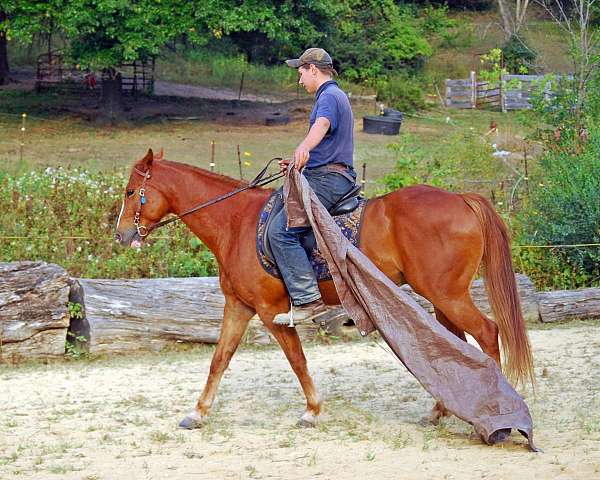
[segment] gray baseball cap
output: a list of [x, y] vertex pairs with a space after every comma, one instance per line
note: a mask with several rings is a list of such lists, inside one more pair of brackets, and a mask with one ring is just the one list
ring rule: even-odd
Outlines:
[[293, 68], [297, 68], [304, 65], [313, 64], [317, 67], [323, 68], [328, 67], [333, 67], [332, 57], [323, 49], [319, 48], [308, 48], [298, 59], [291, 59], [284, 61], [288, 66]]

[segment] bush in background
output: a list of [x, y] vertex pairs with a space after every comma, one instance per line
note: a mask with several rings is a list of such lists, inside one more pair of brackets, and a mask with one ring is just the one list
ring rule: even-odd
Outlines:
[[[600, 243], [600, 131], [594, 131], [582, 154], [574, 155], [564, 151], [548, 152], [532, 176], [533, 188], [524, 209], [517, 217], [517, 237], [520, 243], [542, 245], [566, 245]], [[575, 288], [600, 284], [600, 251], [599, 247], [589, 247], [545, 249], [522, 249], [517, 252], [519, 261], [526, 273], [539, 284], [551, 288]]]
[[377, 100], [387, 105], [404, 112], [413, 112], [425, 108], [425, 92], [423, 88], [423, 79], [407, 74], [397, 74], [376, 81]]
[[[494, 179], [498, 177], [504, 179], [508, 177], [510, 173], [504, 164], [492, 155], [493, 148], [478, 136], [469, 132], [457, 131], [449, 134], [446, 138], [442, 138], [433, 146], [424, 147], [421, 143], [419, 136], [405, 133], [399, 138], [398, 142], [390, 144], [388, 148], [395, 152], [398, 157], [394, 170], [385, 176], [382, 181], [386, 192], [414, 184], [423, 183], [458, 192], [476, 191], [490, 197], [489, 185], [493, 185]], [[490, 180], [480, 184], [476, 183], [482, 179]]]
[[[554, 96], [546, 97], [540, 92], [536, 97], [532, 113], [523, 117], [542, 126], [536, 132], [536, 137], [546, 145], [547, 151], [540, 160], [539, 168], [532, 172], [531, 193], [522, 211], [517, 217], [517, 237], [521, 243], [552, 245], [600, 244], [600, 91], [600, 73], [588, 85], [587, 101], [583, 108], [584, 130], [579, 131], [576, 106], [577, 89], [566, 79], [548, 79], [558, 87]], [[595, 246], [573, 248], [533, 249], [523, 249], [516, 253], [524, 271], [540, 285], [549, 288], [574, 288], [600, 285], [600, 248]]]
[[504, 66], [509, 73], [518, 74], [528, 74], [534, 70], [534, 66], [538, 56], [536, 51], [520, 37], [512, 35], [502, 47], [502, 51], [504, 62]]
[[125, 278], [179, 276], [204, 276], [217, 274], [216, 262], [208, 249], [182, 224], [174, 223], [152, 235], [141, 250], [122, 247], [114, 242], [114, 230], [123, 197], [123, 189], [128, 179], [122, 170], [111, 173], [92, 173], [78, 169], [48, 168], [14, 175], [0, 171], [0, 204], [6, 206], [0, 219], [1, 245], [0, 261], [41, 260], [62, 265], [72, 276], [94, 278]]

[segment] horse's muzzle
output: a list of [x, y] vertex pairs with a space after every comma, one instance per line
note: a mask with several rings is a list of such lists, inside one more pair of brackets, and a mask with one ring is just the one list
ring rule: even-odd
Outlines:
[[114, 237], [116, 242], [123, 246], [129, 246], [137, 248], [141, 247], [141, 239], [134, 228], [123, 232], [121, 231], [116, 231]]

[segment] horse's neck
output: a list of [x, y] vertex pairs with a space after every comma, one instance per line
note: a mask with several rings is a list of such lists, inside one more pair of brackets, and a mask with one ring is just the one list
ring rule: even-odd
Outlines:
[[[267, 194], [261, 195], [258, 191], [242, 192], [241, 193], [191, 214], [182, 219], [194, 234], [221, 260], [230, 242], [238, 238], [242, 225], [240, 225], [240, 213], [251, 212], [253, 203], [260, 200]], [[176, 172], [171, 182], [172, 193], [171, 212], [178, 215], [202, 203], [212, 200], [243, 186], [242, 183], [198, 169], [187, 168], [170, 162], [168, 166], [171, 172]], [[253, 220], [244, 215], [249, 222]]]

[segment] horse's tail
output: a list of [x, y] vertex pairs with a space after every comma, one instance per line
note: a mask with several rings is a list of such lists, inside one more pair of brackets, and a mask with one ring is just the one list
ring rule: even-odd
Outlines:
[[530, 381], [535, 386], [532, 354], [525, 326], [512, 263], [510, 248], [510, 236], [506, 226], [489, 201], [478, 194], [468, 193], [461, 196], [476, 215], [482, 227], [484, 239], [483, 270], [486, 290], [497, 325], [499, 329], [505, 365], [504, 369], [507, 377], [516, 383]]

